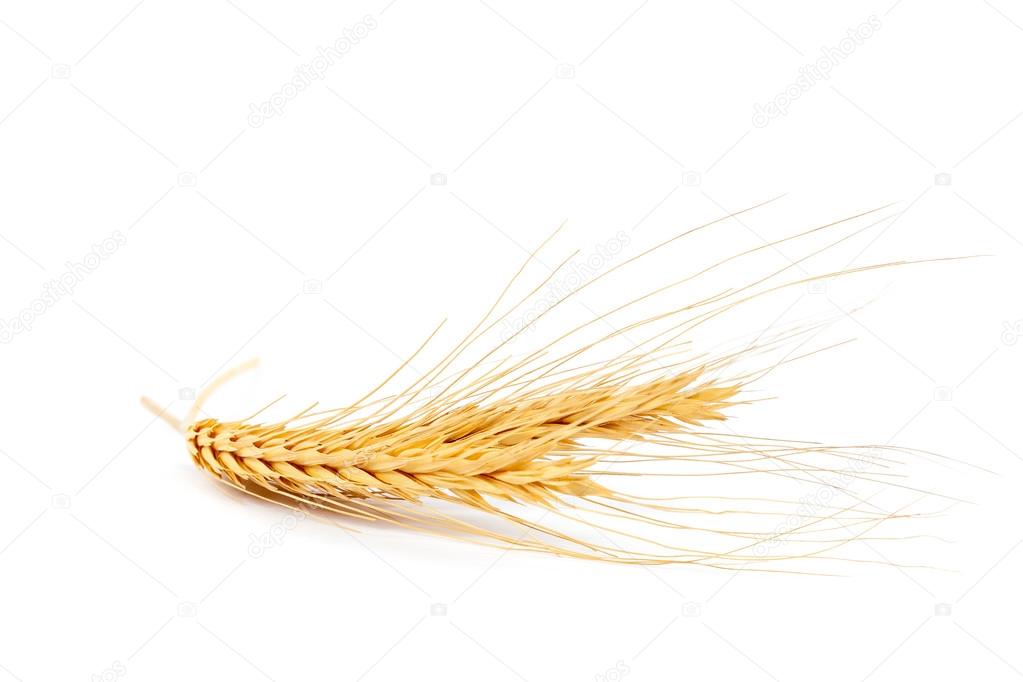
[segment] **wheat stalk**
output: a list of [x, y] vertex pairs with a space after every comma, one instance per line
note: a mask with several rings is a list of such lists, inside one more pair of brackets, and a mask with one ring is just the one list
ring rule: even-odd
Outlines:
[[[728, 568], [797, 557], [827, 558], [852, 540], [870, 537], [880, 522], [914, 516], [903, 509], [887, 511], [851, 491], [849, 481], [885, 482], [888, 487], [913, 489], [885, 477], [906, 450], [847, 448], [743, 437], [705, 430], [737, 405], [752, 402], [741, 397], [747, 386], [781, 363], [788, 362], [828, 323], [796, 326], [717, 353], [695, 353], [686, 338], [698, 326], [760, 296], [813, 281], [896, 265], [887, 263], [777, 283], [787, 270], [883, 221], [876, 221], [759, 279], [624, 326], [558, 356], [543, 348], [522, 358], [495, 359], [512, 339], [499, 343], [466, 368], [447, 375], [458, 359], [509, 314], [494, 316], [525, 264], [470, 333], [420, 378], [402, 390], [382, 397], [383, 389], [433, 340], [436, 330], [404, 364], [358, 402], [341, 409], [312, 413], [312, 407], [286, 420], [260, 424], [252, 417], [234, 422], [196, 418], [207, 396], [236, 372], [221, 377], [201, 394], [183, 423], [162, 415], [185, 434], [189, 453], [197, 467], [241, 491], [287, 506], [333, 512], [358, 524], [386, 522], [429, 533], [496, 546], [625, 563], [695, 563]], [[798, 515], [796, 522], [778, 526], [777, 519], [792, 519], [782, 500], [760, 497], [731, 500], [719, 495], [671, 495], [658, 499], [628, 492], [622, 482], [692, 480], [753, 475], [831, 491], [828, 501]], [[562, 335], [568, 340], [601, 320], [741, 257], [869, 215], [872, 211], [746, 251], [618, 307]], [[628, 334], [644, 333], [643, 340], [603, 360], [582, 364], [582, 359]], [[571, 295], [640, 258], [721, 220], [696, 227], [600, 274]], [[788, 353], [765, 369], [740, 371], [741, 363], [782, 349]], [[568, 262], [571, 257], [521, 300], [526, 300]], [[564, 298], [539, 316], [549, 315]], [[457, 510], [471, 508], [469, 518]]]

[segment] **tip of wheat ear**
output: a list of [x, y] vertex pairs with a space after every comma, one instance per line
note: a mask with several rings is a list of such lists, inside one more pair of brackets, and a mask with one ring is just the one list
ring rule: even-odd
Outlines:
[[[405, 365], [352, 406], [271, 423], [194, 419], [208, 393], [245, 367], [238, 368], [207, 387], [182, 423], [164, 415], [170, 425], [183, 431], [196, 466], [241, 491], [287, 506], [335, 513], [357, 524], [384, 522], [488, 545], [623, 563], [692, 563], [738, 569], [788, 558], [825, 558], [854, 539], [870, 537], [881, 521], [912, 516], [903, 509], [884, 511], [826, 477], [836, 472], [851, 473], [850, 480], [879, 480], [857, 468], [858, 461], [888, 467], [898, 451], [884, 447], [870, 451], [734, 436], [727, 431], [708, 431], [742, 400], [740, 391], [760, 373], [735, 370], [739, 362], [767, 351], [799, 346], [817, 327], [789, 329], [730, 350], [696, 356], [686, 345], [686, 334], [701, 323], [767, 293], [824, 277], [807, 277], [778, 284], [773, 275], [626, 326], [632, 336], [653, 329], [629, 350], [583, 365], [579, 359], [618, 337], [620, 330], [553, 358], [545, 350], [481, 369], [509, 340], [486, 352], [465, 370], [443, 374], [505, 316], [495, 315], [512, 282], [476, 327], [424, 376], [398, 392], [381, 391]], [[768, 496], [734, 497], [703, 491], [704, 481], [750, 476], [827, 488], [837, 495], [783, 527], [777, 520], [791, 515], [783, 501]], [[642, 496], [643, 488], [629, 483], [659, 480], [665, 497]], [[795, 239], [862, 217], [856, 216], [788, 238]], [[597, 280], [634, 261], [635, 257], [597, 276]], [[881, 265], [825, 275], [829, 277], [870, 270]], [[733, 260], [775, 244], [768, 244], [726, 260]], [[162, 416], [159, 406], [149, 400], [146, 407]], [[561, 337], [570, 339], [584, 324]], [[844, 503], [829, 501], [846, 494]]]

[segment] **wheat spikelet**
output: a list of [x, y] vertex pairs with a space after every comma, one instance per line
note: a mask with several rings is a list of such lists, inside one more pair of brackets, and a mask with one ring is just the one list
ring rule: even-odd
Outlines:
[[[511, 339], [506, 339], [466, 368], [448, 375], [456, 360], [506, 316], [493, 317], [525, 263], [474, 329], [424, 375], [403, 390], [380, 397], [384, 389], [433, 338], [436, 330], [404, 364], [358, 402], [341, 409], [313, 413], [314, 407], [283, 421], [260, 423], [251, 418], [235, 421], [196, 418], [207, 395], [234, 373], [227, 374], [203, 392], [182, 424], [164, 416], [184, 433], [195, 465], [234, 488], [280, 504], [330, 512], [358, 524], [386, 522], [429, 533], [495, 546], [626, 563], [695, 563], [731, 569], [796, 557], [825, 559], [854, 539], [870, 537], [880, 522], [914, 516], [903, 509], [888, 511], [855, 494], [842, 481], [864, 480], [914, 490], [887, 477], [905, 450], [849, 448], [744, 437], [707, 428], [725, 419], [729, 408], [754, 401], [742, 397], [748, 385], [796, 355], [827, 323], [796, 326], [727, 350], [696, 354], [686, 336], [699, 325], [756, 298], [816, 280], [896, 265], [888, 263], [777, 283], [787, 270], [882, 221], [877, 221], [756, 280], [624, 326], [559, 356], [542, 349], [521, 358], [496, 358]], [[784, 526], [777, 520], [793, 518], [786, 501], [761, 496], [732, 499], [719, 495], [669, 495], [658, 498], [628, 492], [626, 482], [655, 478], [666, 482], [752, 475], [811, 485], [834, 493]], [[606, 317], [702, 275], [734, 259], [874, 213], [868, 212], [737, 254], [695, 274], [637, 298], [563, 334], [559, 340], [568, 339]], [[605, 359], [583, 364], [582, 359], [629, 333], [644, 333], [643, 340]], [[648, 254], [721, 220], [692, 229], [609, 269], [573, 293]], [[761, 370], [739, 369], [743, 362], [778, 351], [786, 354]], [[840, 491], [848, 504], [834, 503]]]

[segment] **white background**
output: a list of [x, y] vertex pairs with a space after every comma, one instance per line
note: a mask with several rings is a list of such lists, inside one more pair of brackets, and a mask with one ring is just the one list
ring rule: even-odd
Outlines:
[[[1021, 543], [1019, 429], [1021, 239], [1023, 10], [1006, 0], [930, 3], [914, 0], [855, 3], [489, 2], [128, 2], [0, 4], [0, 319], [10, 322], [103, 240], [119, 232], [125, 242], [0, 348], [0, 680], [338, 679], [713, 680], [1015, 679], [1023, 675], [1019, 639]], [[627, 234], [629, 256], [692, 225], [788, 193], [779, 202], [716, 227], [703, 242], [679, 246], [667, 260], [615, 273], [615, 290], [635, 296], [690, 271], [705, 247], [731, 253], [894, 200], [888, 222], [838, 247], [810, 272], [905, 258], [987, 254], [984, 259], [891, 270], [813, 291], [800, 287], [737, 315], [728, 334], [757, 333], [774, 320], [831, 315], [834, 339], [857, 342], [779, 370], [760, 387], [780, 399], [737, 412], [736, 427], [750, 433], [851, 443], [886, 442], [934, 450], [990, 470], [906, 460], [909, 480], [967, 498], [926, 530], [943, 538], [860, 546], [857, 555], [876, 564], [843, 564], [838, 577], [734, 573], [690, 567], [624, 567], [489, 550], [382, 528], [351, 535], [327, 524], [301, 523], [258, 557], [250, 556], [251, 540], [290, 523], [281, 509], [230, 495], [191, 466], [179, 437], [139, 407], [143, 392], [182, 416], [190, 393], [227, 366], [258, 355], [263, 368], [218, 393], [208, 410], [237, 418], [283, 393], [296, 410], [315, 400], [342, 405], [381, 378], [447, 316], [441, 348], [470, 326], [530, 250], [567, 218], [548, 262]], [[302, 66], [369, 14], [377, 26], [319, 79], [254, 128], [249, 106], [270, 99]], [[753, 125], [754, 105], [769, 102], [872, 15], [880, 27], [763, 127]], [[564, 313], [584, 316], [602, 303], [596, 296]], [[882, 564], [897, 553], [901, 562], [936, 568], [901, 569]], [[764, 251], [780, 267], [788, 252]]]

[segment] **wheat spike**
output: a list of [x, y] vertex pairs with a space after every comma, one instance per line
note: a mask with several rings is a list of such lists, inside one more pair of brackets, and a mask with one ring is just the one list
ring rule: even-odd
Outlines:
[[[459, 371], [455, 362], [509, 314], [494, 315], [526, 265], [520, 268], [488, 312], [460, 343], [410, 386], [386, 395], [383, 390], [435, 336], [436, 330], [404, 364], [360, 400], [345, 408], [314, 413], [312, 407], [285, 421], [258, 423], [254, 417], [233, 422], [197, 417], [205, 398], [234, 373], [221, 378], [202, 393], [183, 423], [163, 416], [185, 434], [189, 453], [198, 467], [238, 490], [287, 506], [329, 512], [361, 525], [383, 522], [487, 545], [623, 563], [694, 563], [723, 568], [744, 568], [792, 558], [828, 559], [851, 540], [871, 537], [881, 522], [915, 516], [904, 508], [888, 511], [851, 491], [849, 482], [866, 481], [909, 490], [892, 471], [908, 451], [891, 448], [850, 448], [745, 437], [709, 428], [724, 420], [734, 406], [756, 402], [743, 396], [748, 386], [779, 365], [817, 351], [800, 352], [827, 323], [798, 325], [713, 354], [693, 352], [686, 337], [698, 326], [755, 299], [789, 287], [907, 262], [878, 264], [835, 273], [779, 281], [789, 269], [879, 223], [882, 218], [763, 277], [631, 323], [557, 356], [543, 347], [523, 358], [499, 357], [511, 339], [505, 339]], [[792, 503], [764, 496], [737, 498], [691, 493], [652, 497], [628, 491], [628, 483], [714, 480], [751, 476], [830, 491], [826, 501], [800, 513], [792, 523]], [[609, 311], [561, 336], [568, 340], [599, 321], [744, 256], [876, 213], [877, 209], [743, 252]], [[604, 272], [569, 296], [656, 250], [736, 214], [682, 233]], [[582, 362], [627, 334], [644, 334], [641, 341], [598, 361]], [[781, 351], [786, 354], [761, 369], [742, 369], [744, 362]], [[521, 300], [527, 300], [568, 262], [571, 256]], [[539, 316], [546, 316], [567, 299], [561, 299]]]

